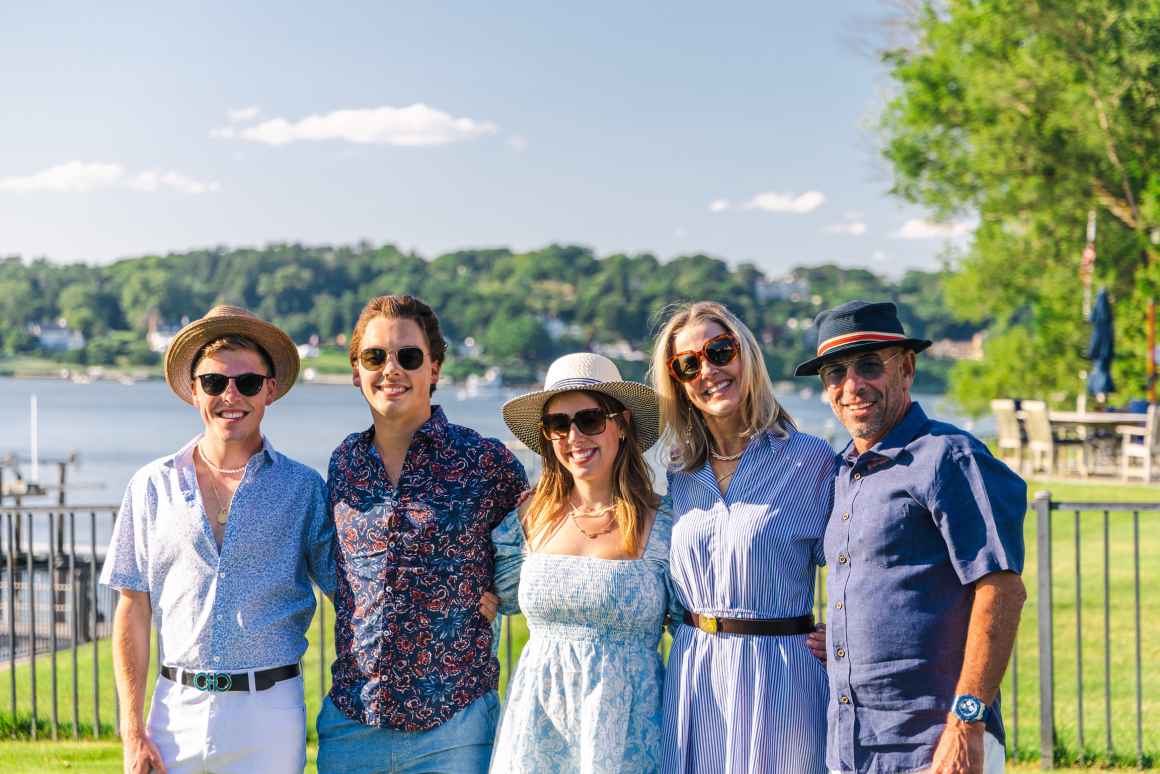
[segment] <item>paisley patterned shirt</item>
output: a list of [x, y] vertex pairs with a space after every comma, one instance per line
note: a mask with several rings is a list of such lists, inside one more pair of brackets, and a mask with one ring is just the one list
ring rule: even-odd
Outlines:
[[398, 483], [393, 489], [374, 444], [374, 428], [348, 436], [332, 454], [328, 479], [329, 497], [336, 528], [338, 582], [334, 600], [336, 611], [332, 701], [346, 716], [365, 725], [408, 731], [425, 731], [442, 724], [473, 701], [497, 687], [499, 666], [491, 650], [493, 629], [478, 611], [479, 595], [491, 588], [495, 562], [490, 533], [513, 507], [528, 483], [521, 465], [500, 442], [448, 422], [441, 408], [433, 405], [431, 418], [414, 434]]

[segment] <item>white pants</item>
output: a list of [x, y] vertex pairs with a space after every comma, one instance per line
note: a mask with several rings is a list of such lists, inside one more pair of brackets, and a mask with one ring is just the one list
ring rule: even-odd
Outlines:
[[302, 676], [285, 680], [264, 691], [204, 692], [159, 676], [155, 686], [147, 727], [149, 737], [159, 749], [169, 774], [261, 774], [301, 774], [305, 766], [305, 711]]
[[[986, 732], [984, 736], [984, 755], [983, 774], [1005, 774], [1005, 748], [992, 733]], [[921, 774], [929, 769], [918, 770], [913, 774]], [[830, 774], [843, 774], [831, 770]]]

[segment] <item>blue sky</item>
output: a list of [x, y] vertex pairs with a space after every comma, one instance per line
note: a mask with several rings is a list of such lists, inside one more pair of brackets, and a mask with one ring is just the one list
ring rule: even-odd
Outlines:
[[833, 262], [896, 274], [909, 267], [935, 269], [948, 239], [962, 241], [967, 224], [929, 225], [922, 210], [889, 197], [889, 169], [880, 158], [873, 126], [890, 86], [883, 69], [853, 41], [884, 11], [875, 2], [820, 3], [516, 3], [371, 3], [2, 4], [0, 16], [0, 253], [91, 261], [216, 245], [389, 241], [429, 257], [456, 248], [499, 246], [527, 249], [557, 242], [587, 244], [600, 254], [649, 251], [663, 258], [699, 251], [778, 274], [795, 265]]

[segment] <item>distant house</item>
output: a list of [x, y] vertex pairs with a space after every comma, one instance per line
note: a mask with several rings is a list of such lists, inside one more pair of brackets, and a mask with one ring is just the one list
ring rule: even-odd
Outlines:
[[763, 278], [756, 281], [754, 291], [759, 301], [782, 300], [800, 301], [810, 296], [810, 288], [809, 283], [792, 276], [769, 279]]
[[622, 339], [608, 344], [595, 344], [592, 348], [594, 352], [609, 358], [632, 362], [642, 362], [648, 360], [648, 354], [635, 349], [632, 346], [627, 340]]
[[969, 340], [961, 340], [941, 339], [934, 342], [928, 350], [928, 354], [934, 358], [954, 360], [983, 360], [983, 343], [985, 335], [984, 331], [979, 331]]
[[319, 357], [320, 353], [320, 348], [316, 344], [310, 343], [298, 344], [297, 349], [300, 359], [310, 359]]
[[148, 316], [148, 330], [146, 338], [151, 351], [159, 353], [164, 353], [175, 336], [181, 328], [166, 325], [160, 321], [155, 311]]
[[40, 349], [50, 352], [68, 352], [83, 349], [86, 343], [85, 336], [79, 331], [69, 328], [63, 317], [55, 321], [39, 323], [34, 323], [28, 326], [28, 332], [32, 335], [37, 337]]

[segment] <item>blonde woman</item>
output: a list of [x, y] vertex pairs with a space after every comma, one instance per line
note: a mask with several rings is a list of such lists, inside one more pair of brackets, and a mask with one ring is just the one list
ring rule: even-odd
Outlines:
[[671, 513], [653, 492], [652, 475], [642, 455], [659, 437], [657, 396], [646, 385], [623, 381], [614, 363], [598, 354], [578, 353], [559, 358], [549, 369], [544, 390], [515, 398], [503, 407], [504, 419], [514, 435], [542, 456], [543, 474], [531, 498], [492, 533], [497, 553], [497, 589], [505, 614], [523, 610], [531, 633], [511, 683], [494, 748], [491, 771], [509, 774], [564, 771], [588, 774], [658, 771], [660, 763], [660, 719], [663, 669], [658, 647], [669, 602], [667, 582]]
[[671, 446], [672, 464], [667, 480], [675, 514], [670, 556], [671, 581], [679, 603], [689, 611], [675, 629], [664, 690], [663, 771], [714, 774], [824, 772], [827, 688], [823, 643], [810, 642], [815, 568], [823, 562], [822, 539], [831, 504], [834, 454], [823, 440], [797, 431], [793, 421], [776, 400], [756, 339], [747, 327], [720, 303], [701, 302], [677, 308], [668, 318], [655, 345], [651, 376], [661, 403], [662, 427]]

